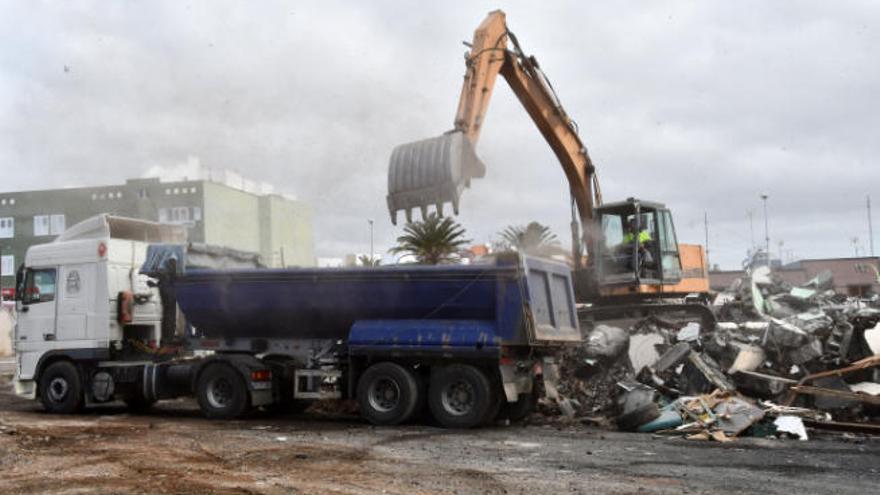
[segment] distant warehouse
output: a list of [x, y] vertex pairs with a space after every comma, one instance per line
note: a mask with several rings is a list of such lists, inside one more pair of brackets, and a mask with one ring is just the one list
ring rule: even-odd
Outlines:
[[49, 242], [68, 227], [98, 213], [105, 213], [187, 226], [190, 240], [260, 253], [265, 263], [271, 267], [315, 265], [313, 230], [310, 207], [294, 198], [273, 193], [270, 186], [249, 181], [232, 172], [221, 172], [208, 179], [165, 182], [157, 178], [131, 179], [120, 185], [0, 193], [0, 281], [5, 294], [14, 284], [14, 272], [29, 246]]

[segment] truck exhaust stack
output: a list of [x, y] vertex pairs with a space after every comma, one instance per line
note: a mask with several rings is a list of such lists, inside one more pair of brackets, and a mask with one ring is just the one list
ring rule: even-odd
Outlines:
[[454, 213], [459, 214], [459, 199], [463, 190], [470, 186], [470, 179], [484, 177], [486, 168], [477, 156], [472, 143], [461, 131], [450, 131], [440, 136], [400, 145], [393, 149], [389, 164], [387, 201], [392, 223], [397, 225], [397, 211], [404, 210], [407, 223], [412, 222], [412, 208], [418, 208], [421, 212], [423, 220], [427, 215], [429, 206], [434, 205], [438, 214], [443, 216], [443, 204], [448, 202], [452, 203]]

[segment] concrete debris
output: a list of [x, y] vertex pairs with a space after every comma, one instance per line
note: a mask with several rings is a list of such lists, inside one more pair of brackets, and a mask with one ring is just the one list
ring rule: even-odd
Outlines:
[[880, 432], [880, 300], [849, 297], [834, 293], [830, 273], [823, 273], [798, 288], [783, 282], [767, 269], [757, 269], [749, 277], [736, 281], [728, 292], [716, 295], [712, 308], [719, 321], [713, 328], [688, 319], [672, 320], [653, 315], [636, 322], [628, 328], [597, 324], [590, 332], [583, 347], [568, 351], [561, 362], [556, 412], [596, 424], [616, 424], [620, 429], [678, 435], [694, 439], [729, 441], [743, 435], [807, 438], [807, 428]]
[[696, 322], [690, 322], [681, 329], [678, 333], [676, 337], [679, 342], [694, 342], [698, 340], [700, 335], [700, 324]]
[[588, 357], [599, 359], [614, 359], [618, 357], [626, 350], [629, 345], [630, 337], [628, 332], [624, 329], [607, 325], [599, 324], [587, 335], [585, 352]]

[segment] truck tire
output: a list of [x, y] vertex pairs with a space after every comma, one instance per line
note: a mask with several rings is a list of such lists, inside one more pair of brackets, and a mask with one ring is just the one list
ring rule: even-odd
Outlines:
[[39, 383], [40, 393], [40, 399], [47, 412], [59, 414], [68, 414], [80, 411], [84, 404], [84, 398], [82, 381], [77, 367], [71, 361], [58, 361], [48, 366], [41, 374]]
[[492, 389], [490, 381], [484, 372], [472, 365], [454, 364], [442, 368], [434, 373], [430, 382], [428, 398], [429, 406], [433, 416], [443, 426], [449, 428], [471, 428], [482, 424], [486, 419], [493, 405]]
[[196, 387], [196, 394], [200, 408], [205, 416], [211, 419], [232, 419], [240, 417], [250, 409], [250, 395], [246, 384], [240, 373], [231, 367], [224, 364], [210, 364], [200, 374]]
[[357, 397], [361, 415], [373, 424], [383, 426], [396, 425], [408, 420], [412, 417], [420, 401], [418, 383], [412, 372], [395, 363], [387, 362], [382, 362], [369, 367], [361, 376], [358, 382]]

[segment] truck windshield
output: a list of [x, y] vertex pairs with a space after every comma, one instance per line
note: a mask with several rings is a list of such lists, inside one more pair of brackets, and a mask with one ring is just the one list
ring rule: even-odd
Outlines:
[[28, 270], [26, 277], [24, 291], [22, 298], [23, 304], [33, 304], [52, 301], [55, 299], [56, 270], [54, 269], [44, 269]]

